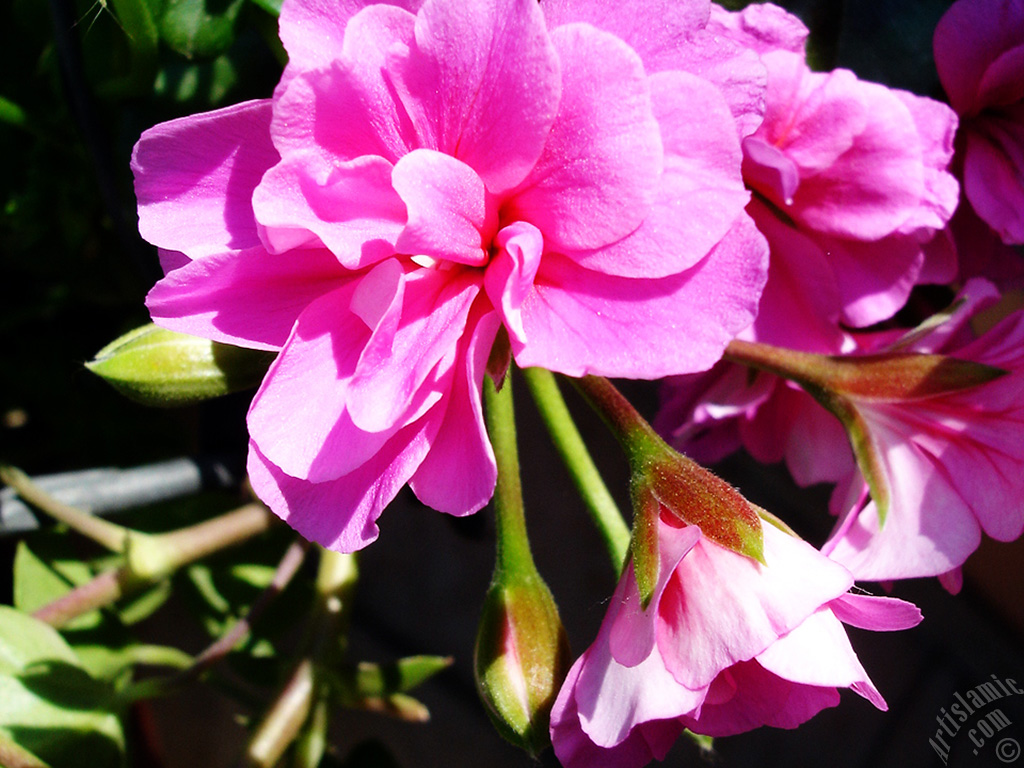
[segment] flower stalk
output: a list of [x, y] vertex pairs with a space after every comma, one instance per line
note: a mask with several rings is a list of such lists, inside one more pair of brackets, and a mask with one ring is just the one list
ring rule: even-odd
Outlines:
[[628, 554], [630, 534], [629, 527], [596, 466], [572, 418], [552, 373], [541, 368], [527, 368], [522, 371], [533, 398], [555, 446], [600, 534], [616, 571], [620, 571]]

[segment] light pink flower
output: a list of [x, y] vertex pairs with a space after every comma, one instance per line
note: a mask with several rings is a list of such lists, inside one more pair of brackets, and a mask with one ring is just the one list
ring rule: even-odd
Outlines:
[[760, 462], [785, 461], [794, 479], [803, 486], [823, 482], [836, 483], [831, 509], [842, 517], [822, 551], [851, 570], [857, 580], [887, 580], [946, 574], [960, 567], [979, 544], [982, 532], [1001, 541], [1016, 539], [1024, 529], [1024, 314], [1019, 310], [980, 337], [975, 337], [969, 321], [999, 296], [989, 283], [972, 279], [961, 294], [957, 311], [945, 322], [905, 340], [898, 331], [855, 335], [855, 355], [891, 351], [943, 354], [1005, 370], [1007, 375], [985, 384], [962, 390], [903, 400], [850, 397], [877, 456], [891, 501], [883, 526], [840, 422], [798, 386], [767, 373], [753, 374], [741, 366], [722, 362], [708, 373], [673, 379], [664, 386], [664, 405], [655, 425], [683, 451], [705, 461], [718, 460], [742, 445]]
[[797, 18], [767, 3], [733, 13], [718, 9], [712, 15], [711, 27], [758, 52], [768, 71], [765, 119], [743, 142], [745, 182], [756, 194], [748, 209], [771, 246], [770, 273], [756, 322], [746, 335], [751, 339], [818, 352], [839, 351], [844, 340], [838, 323], [861, 327], [889, 318], [904, 304], [912, 287], [919, 282], [945, 282], [955, 277], [955, 254], [946, 240], [932, 241], [936, 232], [943, 229], [957, 205], [957, 181], [945, 170], [952, 156], [956, 116], [946, 105], [859, 79], [851, 71], [811, 72], [803, 54], [807, 30]]
[[851, 688], [881, 709], [887, 708], [852, 649], [841, 623], [877, 630], [903, 629], [917, 624], [921, 617], [915, 606], [898, 600], [850, 593], [852, 575], [804, 542], [769, 525], [764, 525], [764, 566], [708, 541], [695, 526], [679, 527], [662, 520], [659, 526], [660, 574], [654, 596], [646, 611], [639, 608], [639, 596], [631, 564], [621, 579], [595, 642], [574, 664], [553, 708], [551, 731], [555, 752], [565, 768], [634, 768], [663, 757], [684, 728], [712, 736], [730, 735], [765, 725], [792, 729], [839, 700], [838, 688]]
[[141, 233], [163, 250], [166, 275], [146, 301], [155, 320], [166, 327], [232, 344], [280, 352], [249, 410], [249, 475], [257, 494], [305, 536], [338, 550], [356, 550], [376, 538], [379, 513], [406, 482], [424, 503], [451, 514], [470, 514], [491, 498], [496, 468], [481, 416], [480, 388], [493, 344], [503, 327], [517, 363], [568, 373], [650, 378], [710, 367], [734, 333], [751, 322], [765, 277], [766, 245], [743, 210], [749, 198], [741, 179], [737, 121], [756, 114], [758, 61], [730, 43], [720, 58], [743, 69], [736, 82], [718, 87], [694, 71], [714, 72], [714, 51], [700, 44], [708, 1], [611, 3], [590, 23], [581, 23], [574, 4], [523, 0], [429, 0], [398, 5], [285, 0], [279, 23], [290, 62], [273, 97], [162, 124], [144, 133], [133, 156]]
[[884, 580], [945, 574], [958, 568], [979, 545], [982, 532], [1002, 542], [1018, 538], [1024, 528], [1024, 311], [1017, 311], [977, 338], [968, 324], [973, 316], [999, 295], [984, 281], [970, 282], [961, 297], [962, 307], [947, 323], [913, 340], [905, 350], [944, 354], [1002, 369], [1007, 375], [973, 388], [908, 401], [858, 400], [856, 406], [881, 462], [882, 477], [890, 492], [890, 508], [881, 526], [876, 502], [869, 499], [859, 473], [837, 488], [834, 505], [844, 513], [823, 551], [849, 568], [858, 579]]
[[1024, 76], [1024, 2], [1020, 0], [957, 0], [939, 21], [933, 39], [935, 60], [940, 80], [954, 109], [961, 117], [961, 134], [958, 141], [966, 196], [978, 215], [994, 229], [1006, 243], [1024, 244]]

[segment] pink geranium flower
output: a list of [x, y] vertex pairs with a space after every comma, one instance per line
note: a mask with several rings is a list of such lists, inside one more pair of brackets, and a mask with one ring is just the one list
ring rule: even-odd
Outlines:
[[[256, 493], [305, 536], [338, 550], [357, 550], [377, 537], [377, 516], [406, 482], [423, 502], [450, 514], [469, 514], [488, 502], [496, 469], [481, 417], [480, 388], [495, 339], [508, 339], [493, 362], [500, 370], [510, 350], [519, 364], [564, 372], [650, 378], [710, 367], [733, 335], [752, 321], [765, 275], [766, 245], [743, 210], [749, 198], [741, 179], [737, 121], [754, 122], [760, 64], [730, 43], [717, 60], [702, 31], [710, 10], [706, 1], [615, 3], [584, 22], [574, 4], [523, 0], [429, 0], [395, 5], [285, 0], [279, 23], [290, 61], [274, 97], [165, 123], [144, 133], [133, 156], [142, 236], [163, 249], [166, 274], [146, 300], [154, 319], [165, 327], [241, 346], [281, 351], [249, 409], [249, 475]], [[739, 76], [723, 90], [694, 71], [715, 72], [714, 63], [735, 62]]]
[[1020, 0], [957, 0], [939, 21], [934, 36], [934, 54], [939, 77], [953, 107], [961, 119], [960, 146], [964, 189], [968, 200], [979, 216], [998, 233], [1005, 243], [1024, 244], [1024, 76], [1024, 2]]
[[757, 320], [746, 335], [751, 339], [818, 352], [838, 352], [845, 342], [838, 323], [861, 327], [889, 318], [904, 304], [912, 287], [919, 282], [945, 282], [955, 277], [955, 255], [947, 239], [933, 236], [945, 227], [957, 204], [958, 184], [946, 170], [952, 155], [956, 116], [948, 107], [932, 100], [858, 79], [851, 71], [811, 72], [803, 54], [807, 30], [797, 18], [767, 3], [733, 13], [718, 9], [712, 16], [712, 27], [757, 52], [768, 71], [765, 119], [743, 142], [745, 182], [756, 194], [748, 209], [771, 246], [770, 272]]
[[1024, 530], [1024, 311], [1017, 311], [978, 338], [969, 326], [970, 319], [999, 295], [987, 284], [979, 280], [970, 282], [961, 296], [961, 308], [949, 321], [901, 348], [912, 351], [944, 354], [1002, 369], [1007, 374], [980, 386], [907, 401], [865, 400], [855, 403], [880, 460], [881, 474], [890, 494], [889, 510], [882, 525], [877, 503], [866, 496], [866, 485], [858, 472], [838, 488], [833, 504], [844, 513], [823, 551], [846, 566], [860, 579], [884, 580], [955, 573], [945, 583], [956, 591], [958, 569], [978, 546], [983, 532], [1001, 542], [1016, 539]]
[[896, 351], [946, 355], [1007, 371], [1006, 375], [977, 386], [907, 399], [848, 397], [879, 460], [880, 480], [889, 491], [889, 508], [883, 525], [840, 422], [798, 386], [767, 373], [752, 374], [741, 366], [722, 362], [708, 373], [673, 379], [664, 389], [665, 402], [656, 424], [680, 449], [711, 462], [742, 446], [761, 462], [784, 461], [798, 484], [837, 483], [831, 508], [842, 517], [823, 550], [860, 579], [879, 581], [954, 573], [943, 582], [956, 591], [956, 570], [979, 545], [982, 532], [1003, 542], [1019, 537], [1024, 529], [1024, 439], [1024, 312], [1018, 311], [978, 338], [969, 321], [999, 296], [989, 283], [972, 279], [961, 294], [956, 311], [945, 322], [906, 338], [894, 331], [853, 336], [856, 354]]
[[660, 577], [654, 596], [646, 612], [639, 608], [639, 596], [631, 564], [621, 579], [596, 640], [573, 666], [552, 710], [551, 734], [555, 751], [565, 768], [634, 768], [663, 757], [684, 728], [712, 736], [730, 735], [766, 725], [793, 729], [821, 710], [838, 704], [838, 688], [851, 688], [881, 709], [887, 707], [851, 648], [842, 623], [875, 630], [901, 629], [916, 625], [922, 617], [915, 607], [899, 600], [852, 594], [852, 574], [802, 541], [769, 525], [764, 526], [764, 566], [708, 541], [695, 526], [678, 527], [662, 518], [659, 525]]

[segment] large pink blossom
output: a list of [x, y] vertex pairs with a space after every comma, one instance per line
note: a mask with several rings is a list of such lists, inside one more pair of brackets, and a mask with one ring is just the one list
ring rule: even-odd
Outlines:
[[634, 768], [663, 757], [684, 728], [712, 736], [730, 735], [766, 725], [791, 729], [839, 701], [838, 688], [851, 688], [881, 709], [887, 707], [851, 648], [842, 623], [875, 630], [901, 629], [917, 624], [921, 615], [914, 606], [898, 600], [851, 593], [852, 575], [804, 542], [769, 525], [764, 525], [764, 566], [708, 541], [695, 526], [679, 527], [662, 519], [659, 525], [660, 574], [654, 595], [646, 611], [642, 610], [631, 564], [621, 579], [595, 641], [574, 664], [552, 710], [551, 734], [556, 754], [566, 768]]
[[946, 282], [955, 276], [955, 254], [947, 239], [934, 234], [945, 227], [957, 204], [958, 185], [946, 169], [952, 157], [956, 115], [942, 103], [861, 80], [850, 71], [812, 72], [807, 65], [803, 48], [808, 31], [798, 19], [772, 4], [752, 5], [737, 14], [718, 9], [712, 16], [712, 28], [757, 52], [768, 71], [765, 119], [743, 142], [745, 182], [756, 194], [748, 209], [771, 246], [770, 272], [757, 320], [746, 336], [760, 341], [822, 352], [838, 351], [844, 342], [839, 323], [861, 327], [889, 318], [904, 304], [912, 287], [919, 282]]
[[280, 352], [251, 405], [249, 475], [256, 493], [304, 535], [333, 548], [354, 551], [376, 538], [378, 515], [406, 482], [424, 503], [451, 514], [469, 514], [485, 504], [494, 489], [495, 463], [481, 417], [480, 389], [496, 338], [509, 340], [491, 360], [499, 370], [510, 351], [518, 363], [567, 373], [649, 378], [710, 367], [733, 335], [752, 321], [765, 275], [766, 245], [743, 210], [749, 199], [741, 179], [740, 125], [757, 124], [764, 73], [755, 56], [729, 42], [717, 53], [703, 29], [709, 14], [708, 0], [582, 3], [523, 0], [414, 0], [396, 5], [285, 0], [279, 23], [290, 62], [273, 97], [158, 125], [141, 137], [133, 156], [141, 233], [162, 250], [167, 275], [148, 295], [150, 314], [165, 327], [229, 343]]
[[965, 195], [975, 211], [1007, 243], [1024, 244], [1024, 69], [1024, 0], [958, 0], [939, 21], [934, 36], [934, 54], [940, 80], [961, 122], [960, 148]]

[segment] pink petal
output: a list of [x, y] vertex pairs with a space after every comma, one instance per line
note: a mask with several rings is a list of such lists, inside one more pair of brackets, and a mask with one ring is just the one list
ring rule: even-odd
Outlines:
[[967, 141], [964, 159], [964, 188], [971, 205], [982, 219], [998, 232], [1005, 243], [1012, 244], [1024, 243], [1024, 134], [1024, 102], [1016, 109], [1015, 120], [988, 118], [977, 126], [978, 130], [967, 133]]
[[[1023, 37], [1018, 39], [1016, 46], [1001, 53], [987, 68], [979, 85], [977, 97], [979, 102], [989, 107], [998, 107], [1019, 102], [1024, 98], [1024, 82], [1019, 73], [1024, 70], [1024, 43], [1019, 42]], [[1024, 34], [1024, 23], [1020, 31]]]
[[860, 594], [849, 592], [832, 601], [829, 606], [834, 615], [843, 623], [863, 629], [878, 631], [894, 631], [912, 628], [921, 622], [923, 618], [920, 610], [911, 603], [894, 598]]
[[255, 493], [277, 514], [304, 537], [335, 551], [352, 552], [364, 547], [377, 539], [378, 531], [375, 521], [413, 473], [425, 455], [438, 424], [428, 418], [404, 428], [364, 465], [337, 480], [317, 483], [287, 475], [265, 458], [255, 443], [251, 443], [247, 467], [248, 477]]
[[416, 138], [411, 122], [384, 71], [388, 51], [397, 46], [408, 46], [412, 41], [415, 17], [407, 11], [388, 5], [372, 5], [353, 16], [348, 25], [340, 57], [335, 53], [321, 68], [301, 70], [278, 90], [271, 129], [275, 145], [283, 157], [293, 152], [317, 151], [326, 167], [363, 155], [380, 155], [392, 163], [415, 146]]
[[[461, 516], [475, 512], [486, 504], [493, 494], [497, 473], [494, 455], [485, 429], [481, 404], [481, 388], [488, 356], [499, 326], [496, 314], [489, 313], [479, 317], [471, 316], [467, 326], [472, 330], [456, 364], [443, 421], [427, 455], [408, 484], [421, 502], [439, 511]], [[454, 477], [461, 478], [458, 483], [451, 482]]]
[[484, 287], [490, 300], [512, 338], [520, 344], [527, 343], [521, 313], [523, 303], [533, 287], [534, 279], [541, 260], [543, 245], [541, 233], [531, 224], [524, 222], [516, 222], [499, 231], [494, 243], [497, 252], [491, 259], [485, 272]]
[[240, 250], [260, 245], [253, 213], [252, 196], [264, 173], [279, 160], [270, 138], [271, 100], [247, 102], [213, 112], [181, 118], [160, 124], [146, 131], [135, 146], [131, 162], [139, 208], [139, 231], [145, 239], [161, 248], [182, 252], [192, 259], [233, 249]]
[[586, 654], [573, 665], [557, 697], [551, 713], [551, 737], [554, 751], [564, 768], [641, 768], [653, 759], [663, 759], [680, 732], [680, 726], [673, 721], [654, 721], [638, 724], [623, 741], [611, 748], [600, 747], [582, 730], [576, 699], [576, 686], [580, 671], [586, 662]]
[[949, 9], [937, 24], [933, 41], [936, 65], [940, 79], [954, 109], [961, 115], [973, 114], [985, 105], [977, 100], [978, 90], [985, 72], [993, 61], [1005, 51], [1019, 44], [1024, 37], [1024, 10], [1019, 3], [1002, 0], [960, 0]]
[[278, 350], [284, 345], [300, 313], [314, 300], [333, 291], [351, 279], [351, 274], [341, 268], [332, 254], [321, 249], [293, 251], [286, 254], [272, 255], [257, 247], [241, 251], [212, 255], [181, 265], [156, 284], [147, 295], [147, 306], [153, 319], [164, 327], [221, 342], [259, 349]]
[[662, 148], [659, 127], [651, 111], [651, 102], [643, 66], [636, 54], [616, 38], [585, 25], [571, 25], [558, 29], [551, 37], [562, 64], [562, 98], [543, 153], [529, 175], [503, 207], [503, 219], [528, 221], [542, 230], [548, 247], [558, 250], [592, 248], [606, 245], [628, 234], [639, 225], [653, 201], [662, 167]]
[[656, 625], [659, 602], [678, 564], [701, 538], [701, 530], [695, 526], [676, 527], [659, 520], [658, 532], [659, 572], [651, 601], [646, 609], [642, 609], [633, 564], [629, 563], [623, 577], [626, 587], [623, 594], [611, 604], [608, 612], [611, 628], [608, 639], [611, 654], [618, 663], [628, 667], [636, 666], [649, 657], [656, 641]]
[[750, 5], [738, 12], [729, 12], [716, 4], [712, 5], [711, 15], [707, 30], [712, 33], [726, 36], [744, 45], [759, 54], [763, 54], [776, 50], [784, 50], [803, 55], [809, 31], [799, 18], [779, 7], [770, 3]]
[[253, 196], [253, 206], [268, 250], [278, 253], [305, 246], [322, 244], [333, 252], [341, 264], [350, 269], [358, 269], [394, 255], [394, 243], [406, 222], [406, 207], [391, 185], [391, 164], [383, 158], [368, 156], [338, 165], [324, 175], [317, 175], [324, 167], [316, 155], [294, 153], [267, 172]]
[[417, 16], [414, 44], [407, 53], [395, 52], [388, 71], [425, 147], [456, 157], [477, 171], [490, 192], [497, 194], [520, 184], [540, 156], [558, 105], [560, 90], [558, 58], [548, 37], [539, 5], [533, 0], [481, 0], [471, 3], [445, 3], [440, 0], [426, 0]]
[[[279, 21], [280, 36], [288, 55], [289, 63], [282, 82], [287, 82], [295, 73], [329, 67], [343, 49], [347, 23], [364, 7], [373, 4], [370, 0], [290, 0], [282, 5]], [[421, 0], [385, 0], [385, 4], [399, 7], [415, 13], [421, 3]]]
[[[684, 45], [688, 35], [703, 28], [708, 21], [711, 3], [706, 0], [611, 0], [544, 0], [542, 7], [549, 28], [553, 29], [570, 23], [583, 22], [615, 35], [640, 55], [648, 72], [660, 71], [651, 64], [664, 56], [670, 56]], [[655, 18], [657, 23], [650, 23]]]
[[586, 251], [571, 251], [567, 255], [585, 268], [613, 275], [650, 278], [663, 277], [683, 271], [700, 261], [731, 229], [749, 198], [739, 173], [740, 153], [728, 110], [717, 90], [701, 79], [682, 72], [665, 72], [649, 78], [654, 114], [659, 123], [665, 152], [664, 168], [653, 205], [643, 222], [632, 234], [604, 248]]
[[420, 149], [403, 156], [396, 164], [392, 172], [392, 185], [408, 208], [408, 221], [398, 238], [395, 248], [401, 253], [421, 255], [477, 266], [485, 264], [488, 256], [484, 247], [490, 240], [486, 200], [486, 191], [481, 180], [471, 168], [453, 157], [432, 150]]
[[697, 733], [718, 737], [730, 736], [764, 726], [792, 729], [802, 724], [822, 710], [838, 705], [840, 696], [834, 687], [807, 686], [788, 681], [766, 670], [755, 661], [739, 663], [725, 671], [712, 686], [709, 699], [716, 693], [715, 688], [720, 685], [734, 689], [736, 693], [719, 704], [705, 704], [698, 717], [684, 717], [681, 724]]
[[[793, 630], [822, 605], [847, 591], [854, 581], [847, 570], [823, 556], [803, 541], [782, 532], [770, 525], [763, 525], [765, 566], [706, 541], [699, 542], [682, 560], [659, 605], [658, 644], [667, 667], [677, 681], [689, 689], [697, 689], [710, 684], [721, 670], [762, 653], [781, 636]], [[733, 606], [729, 611], [721, 611], [723, 605]]]
[[546, 253], [535, 280], [535, 290], [523, 304], [523, 324], [528, 341], [525, 345], [512, 340], [513, 353], [520, 367], [541, 366], [576, 377], [589, 373], [611, 376], [648, 378], [707, 369], [720, 357], [727, 342], [752, 320], [764, 278], [765, 242], [748, 218], [742, 215], [732, 230], [704, 261], [682, 274], [654, 280], [619, 278], [583, 269], [569, 259]]
[[392, 309], [393, 317], [387, 322], [378, 325], [362, 350], [346, 396], [347, 409], [355, 423], [362, 429], [372, 432], [385, 430], [397, 423], [406, 423], [417, 410], [417, 401], [424, 391], [443, 392], [446, 388], [458, 341], [465, 331], [469, 310], [479, 290], [478, 280], [472, 271], [446, 272], [420, 268], [404, 277], [404, 298]]
[[884, 700], [871, 682], [851, 646], [844, 627], [828, 608], [822, 608], [756, 657], [757, 661], [767, 670], [790, 682], [820, 687], [850, 687], [873, 703], [879, 709], [885, 711], [887, 707]]

